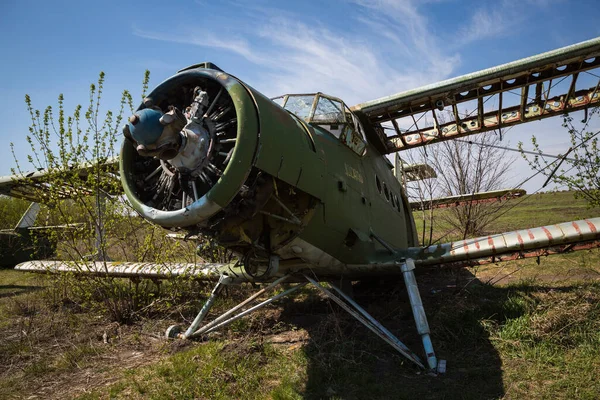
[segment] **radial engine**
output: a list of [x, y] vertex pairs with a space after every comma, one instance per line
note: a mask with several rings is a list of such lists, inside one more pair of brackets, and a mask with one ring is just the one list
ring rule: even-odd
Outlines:
[[190, 233], [208, 236], [239, 255], [248, 273], [257, 274], [271, 255], [297, 237], [313, 216], [317, 201], [314, 176], [315, 164], [312, 169], [306, 165], [316, 161], [315, 149], [306, 124], [245, 84], [211, 64], [201, 64], [183, 70], [165, 81], [149, 94], [125, 126], [120, 165], [122, 183], [128, 199], [141, 216], [163, 227], [183, 229]]

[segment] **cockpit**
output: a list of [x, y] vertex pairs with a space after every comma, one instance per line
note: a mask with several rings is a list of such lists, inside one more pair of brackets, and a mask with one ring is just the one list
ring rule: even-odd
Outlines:
[[271, 99], [288, 111], [309, 124], [320, 128], [328, 132], [337, 138], [356, 153], [361, 156], [365, 153], [366, 143], [363, 129], [358, 119], [340, 99], [320, 93], [314, 94], [289, 94]]

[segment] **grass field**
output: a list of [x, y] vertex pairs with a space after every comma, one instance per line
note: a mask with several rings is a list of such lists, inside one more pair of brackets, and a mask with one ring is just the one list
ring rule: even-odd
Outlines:
[[[73, 282], [0, 269], [0, 398], [107, 398], [294, 399], [298, 398], [365, 399], [530, 399], [600, 399], [600, 252], [593, 250], [535, 260], [523, 260], [462, 270], [421, 270], [417, 275], [437, 355], [448, 361], [448, 373], [435, 377], [420, 372], [373, 334], [315, 291], [306, 289], [293, 298], [287, 298], [236, 323], [205, 341], [167, 342], [160, 338], [168, 325], [191, 320], [211, 288], [192, 282], [165, 283], [159, 290], [151, 284], [136, 286], [127, 281], [121, 282], [119, 302], [142, 301], [123, 324], [113, 321], [99, 298], [84, 298], [72, 290]], [[355, 299], [411, 348], [422, 353], [402, 281], [358, 283], [354, 286]], [[599, 210], [591, 210], [569, 193], [548, 193], [506, 203], [516, 207], [496, 221], [489, 231], [497, 232], [596, 216]], [[229, 297], [217, 302], [215, 313], [241, 300], [252, 291], [250, 287], [229, 291]]]

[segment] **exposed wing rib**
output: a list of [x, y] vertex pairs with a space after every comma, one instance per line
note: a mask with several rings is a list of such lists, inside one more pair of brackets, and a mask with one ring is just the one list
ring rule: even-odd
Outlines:
[[[48, 197], [45, 193], [51, 191], [58, 194], [60, 198], [69, 198], [79, 194], [92, 194], [85, 184], [87, 178], [97, 165], [93, 162], [87, 162], [81, 164], [72, 166], [68, 168], [58, 168], [0, 177], [0, 195], [4, 195], [42, 203], [46, 202]], [[119, 179], [118, 171], [119, 165], [118, 157], [113, 157], [100, 163], [101, 172], [117, 180]], [[60, 177], [66, 177], [70, 174], [71, 176], [75, 175], [79, 179], [60, 179]], [[121, 185], [110, 185], [120, 189]]]
[[[592, 87], [577, 90], [577, 79], [582, 72], [600, 68], [600, 37], [590, 40], [502, 65], [357, 105], [351, 108], [369, 121], [374, 129], [368, 136], [370, 141], [384, 154], [416, 147], [435, 141], [440, 141], [487, 131], [562, 114], [569, 111], [584, 109], [592, 105], [600, 105], [600, 79]], [[563, 94], [550, 96], [550, 89], [559, 79], [570, 78], [570, 85]], [[451, 110], [451, 122], [438, 121], [436, 113], [441, 107]], [[497, 95], [497, 103], [492, 111], [485, 111], [484, 102], [493, 95]], [[466, 106], [469, 101], [473, 103], [468, 116], [461, 115], [458, 105]], [[503, 101], [503, 95], [508, 94], [520, 96], [520, 102]], [[414, 116], [428, 116], [433, 125], [426, 126]], [[412, 123], [403, 125], [400, 121], [405, 117]], [[392, 135], [384, 134], [384, 122]]]

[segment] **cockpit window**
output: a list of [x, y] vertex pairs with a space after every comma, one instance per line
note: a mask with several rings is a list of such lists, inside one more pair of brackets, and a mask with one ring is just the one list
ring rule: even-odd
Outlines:
[[320, 96], [311, 122], [320, 123], [342, 123], [347, 122], [343, 112], [343, 106], [341, 102], [335, 100]]
[[337, 138], [356, 153], [362, 156], [365, 152], [366, 144], [362, 127], [355, 115], [350, 111], [340, 99], [320, 93], [314, 94], [290, 94], [271, 99], [290, 112], [312, 125], [316, 125], [325, 130]]
[[285, 98], [285, 96], [280, 96], [282, 97], [273, 98], [272, 101], [273, 101], [280, 106], [284, 107], [283, 106]]
[[314, 95], [301, 95], [297, 96], [289, 96], [284, 106], [285, 109], [291, 112], [300, 118], [305, 120], [309, 123], [308, 118], [310, 114], [314, 100]]

